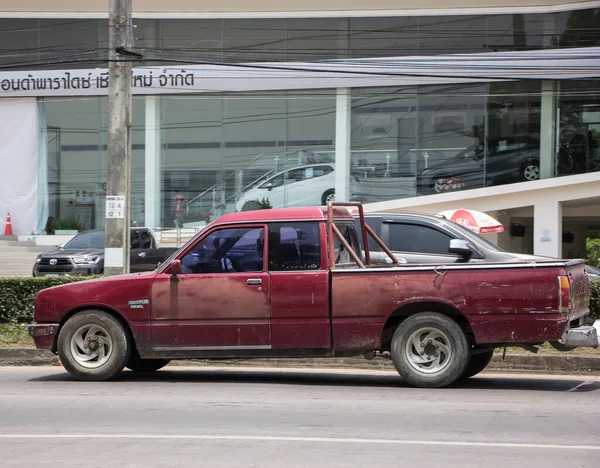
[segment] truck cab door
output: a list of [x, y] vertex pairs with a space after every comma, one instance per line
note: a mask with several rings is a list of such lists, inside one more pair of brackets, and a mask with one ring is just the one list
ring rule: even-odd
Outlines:
[[174, 278], [168, 273], [158, 273], [153, 283], [151, 297], [151, 324], [153, 348], [160, 351], [176, 350], [197, 351], [271, 349], [270, 304], [270, 279], [267, 270], [265, 237], [266, 225], [242, 225], [237, 226], [216, 227], [203, 235], [198, 241], [179, 255], [182, 265], [182, 273]]
[[326, 230], [325, 223], [311, 222], [278, 222], [269, 224], [268, 251], [268, 268], [271, 284], [271, 324], [273, 349], [302, 349], [325, 350], [331, 347], [331, 331], [329, 302], [330, 298], [329, 274], [325, 244], [319, 241], [326, 238]]

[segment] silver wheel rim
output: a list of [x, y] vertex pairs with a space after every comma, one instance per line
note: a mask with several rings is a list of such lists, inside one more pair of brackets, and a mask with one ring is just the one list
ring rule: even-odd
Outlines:
[[539, 173], [540, 175], [539, 167], [536, 165], [528, 165], [524, 170], [524, 177], [528, 180], [535, 180], [539, 179]]
[[452, 349], [448, 337], [442, 332], [435, 328], [428, 327], [419, 329], [411, 335], [406, 345], [406, 354], [409, 364], [417, 371], [424, 374], [433, 374], [443, 371], [449, 364], [452, 357]]
[[104, 365], [111, 357], [113, 350], [113, 342], [107, 329], [100, 325], [94, 324], [88, 324], [80, 327], [72, 336], [70, 346], [72, 355], [76, 362], [83, 367], [90, 369], [98, 368]]
[[335, 201], [335, 193], [331, 193], [327, 195], [325, 199], [326, 203], [328, 203], [334, 201]]
[[442, 178], [438, 179], [437, 179], [434, 184], [434, 188], [437, 193], [440, 193], [444, 191], [445, 189], [445, 185], [446, 179]]

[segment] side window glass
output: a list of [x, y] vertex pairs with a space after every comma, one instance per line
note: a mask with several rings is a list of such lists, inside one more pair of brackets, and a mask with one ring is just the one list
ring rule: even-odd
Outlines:
[[301, 181], [305, 179], [306, 177], [306, 169], [293, 169], [295, 170], [291, 170], [286, 173], [286, 184], [288, 184]]
[[225, 229], [213, 232], [203, 239], [190, 251], [182, 258], [182, 274], [258, 272], [263, 271], [264, 228], [239, 229]]
[[269, 226], [269, 258], [268, 265], [270, 271], [307, 270], [320, 270], [321, 262], [319, 232], [319, 227], [318, 223], [300, 222], [298, 223], [274, 223]]
[[146, 231], [142, 231], [140, 234], [141, 242], [141, 248], [144, 249], [148, 249], [152, 248], [152, 240], [151, 235], [150, 233]]
[[284, 178], [283, 174], [281, 174], [265, 182], [258, 187], [258, 188], [263, 189], [267, 189], [269, 186], [273, 188], [281, 186], [284, 182]]
[[130, 248], [133, 249], [140, 249], [140, 243], [139, 232], [137, 231], [132, 231], [130, 234]]
[[448, 252], [449, 242], [452, 238], [446, 234], [435, 229], [425, 226], [409, 224], [390, 223], [389, 227], [390, 231], [390, 247], [392, 251], [433, 254], [452, 255]]

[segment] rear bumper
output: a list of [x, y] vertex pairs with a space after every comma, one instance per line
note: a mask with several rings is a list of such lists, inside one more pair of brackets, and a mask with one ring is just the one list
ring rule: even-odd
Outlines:
[[60, 325], [58, 324], [30, 324], [28, 327], [28, 333], [33, 339], [38, 349], [52, 349], [54, 342], [55, 338], [58, 333]]

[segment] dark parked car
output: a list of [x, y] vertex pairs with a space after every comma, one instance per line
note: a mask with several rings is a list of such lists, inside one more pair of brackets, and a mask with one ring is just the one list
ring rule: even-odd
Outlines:
[[[84, 231], [77, 235], [64, 245], [53, 251], [39, 255], [33, 267], [33, 276], [64, 275], [87, 275], [102, 274], [104, 270], [104, 264], [105, 232], [102, 230]], [[151, 228], [131, 228], [130, 233], [130, 272], [150, 271], [156, 268], [158, 264], [167, 259], [178, 248], [159, 248]]]
[[467, 148], [450, 159], [432, 166], [422, 171], [418, 177], [418, 189], [421, 194], [440, 193], [461, 189], [467, 189], [513, 182], [538, 180], [540, 176], [540, 143], [538, 139], [524, 136], [516, 136], [488, 141], [488, 156], [485, 159], [485, 150], [482, 144], [477, 144]]
[[[483, 237], [439, 215], [412, 213], [371, 213], [365, 214], [365, 220], [368, 224], [401, 262], [411, 264], [434, 264], [500, 262], [519, 262], [537, 260], [543, 261], [549, 258], [524, 254], [506, 252]], [[369, 243], [370, 251], [381, 252], [381, 248], [370, 238]], [[383, 255], [379, 258], [385, 259]]]

